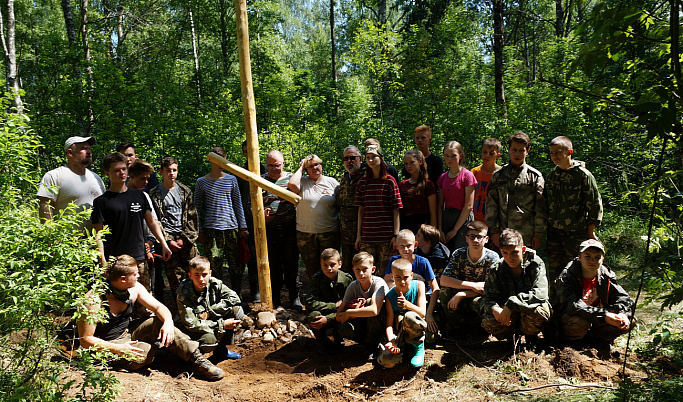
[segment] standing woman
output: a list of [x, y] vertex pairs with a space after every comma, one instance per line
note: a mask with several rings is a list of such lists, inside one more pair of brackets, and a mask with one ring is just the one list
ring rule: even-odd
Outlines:
[[443, 156], [449, 171], [442, 174], [437, 183], [440, 190], [438, 198], [438, 228], [444, 233], [446, 246], [454, 251], [467, 245], [465, 238], [467, 233], [466, 224], [474, 219], [472, 211], [474, 200], [474, 191], [477, 181], [473, 174], [461, 165], [465, 157], [462, 145], [455, 141], [450, 141], [444, 147]]
[[[327, 248], [339, 249], [341, 240], [337, 217], [338, 211], [336, 204], [336, 196], [339, 189], [339, 184], [337, 180], [331, 177], [322, 175], [322, 160], [316, 155], [312, 154], [301, 160], [299, 169], [291, 176], [288, 185], [289, 189], [302, 197], [296, 209], [297, 243], [309, 280], [320, 267], [320, 256], [323, 250]], [[308, 175], [302, 177], [304, 169]]]
[[387, 168], [379, 146], [371, 145], [365, 148], [365, 157], [367, 165], [366, 175], [358, 181], [354, 205], [358, 206], [358, 231], [355, 245], [357, 250], [369, 252], [374, 258], [374, 265], [378, 268], [374, 273], [382, 277], [391, 256], [392, 249], [391, 244], [400, 229], [400, 218], [399, 209], [403, 207], [398, 186], [395, 179], [387, 173]]
[[410, 229], [415, 235], [423, 223], [437, 227], [437, 200], [436, 187], [432, 181], [428, 179], [427, 167], [422, 152], [418, 150], [410, 150], [405, 153], [404, 160], [404, 166], [410, 178], [402, 181], [399, 186], [403, 208], [401, 211], [401, 229]]

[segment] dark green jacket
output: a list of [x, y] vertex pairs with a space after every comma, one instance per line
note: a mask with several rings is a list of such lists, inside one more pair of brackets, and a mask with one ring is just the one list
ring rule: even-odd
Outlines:
[[556, 167], [546, 176], [546, 189], [549, 199], [549, 206], [548, 223], [550, 227], [570, 231], [585, 231], [588, 225], [600, 225], [603, 214], [602, 202], [595, 178], [585, 167], [583, 162], [573, 161], [570, 168], [566, 170]]
[[[192, 281], [188, 278], [182, 281], [177, 291], [177, 304], [180, 321], [188, 332], [201, 333], [215, 333], [224, 332], [224, 318], [229, 318], [225, 316], [234, 307], [240, 305], [240, 300], [237, 294], [217, 278], [211, 277], [207, 286], [201, 293], [195, 291]], [[200, 319], [199, 315], [208, 311], [208, 319]]]
[[309, 293], [306, 297], [306, 310], [309, 312], [318, 311], [328, 319], [328, 321], [335, 320], [337, 309], [336, 302], [343, 299], [347, 288], [354, 280], [349, 274], [342, 271], [338, 271], [336, 280], [332, 281], [320, 270], [313, 275], [310, 281], [309, 288]]
[[527, 248], [522, 265], [522, 273], [520, 280], [522, 285], [519, 291], [515, 291], [515, 281], [510, 267], [502, 258], [493, 264], [489, 269], [485, 283], [484, 292], [480, 302], [480, 313], [484, 315], [492, 314], [492, 308], [497, 305], [502, 308], [506, 306], [513, 311], [522, 312], [533, 310], [548, 300], [548, 284], [544, 262], [537, 254], [535, 250]]

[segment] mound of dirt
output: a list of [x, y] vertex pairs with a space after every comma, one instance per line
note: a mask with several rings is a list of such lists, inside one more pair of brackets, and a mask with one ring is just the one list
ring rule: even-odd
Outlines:
[[552, 365], [554, 366], [557, 373], [563, 376], [570, 377], [581, 377], [581, 356], [573, 349], [569, 347], [566, 347], [555, 352], [555, 357], [553, 358]]

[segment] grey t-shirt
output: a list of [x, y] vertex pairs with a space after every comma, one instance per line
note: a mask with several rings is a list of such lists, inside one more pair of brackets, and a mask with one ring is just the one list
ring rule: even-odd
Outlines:
[[366, 299], [366, 305], [371, 305], [375, 295], [385, 296], [388, 291], [388, 287], [384, 279], [374, 275], [372, 275], [372, 281], [367, 291], [363, 290], [360, 283], [357, 279], [349, 285], [344, 295], [343, 302], [346, 303], [350, 301], [361, 297]]
[[161, 222], [165, 231], [168, 233], [176, 235], [182, 233], [182, 200], [179, 186], [176, 186], [170, 190], [165, 189], [163, 186], [159, 186], [163, 201], [162, 206], [164, 214]]

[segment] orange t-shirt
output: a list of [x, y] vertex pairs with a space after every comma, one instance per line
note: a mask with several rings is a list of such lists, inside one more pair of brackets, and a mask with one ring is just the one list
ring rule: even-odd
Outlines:
[[[474, 219], [483, 222], [485, 221], [486, 212], [485, 208], [487, 193], [487, 186], [494, 173], [488, 174], [483, 173], [482, 169], [483, 165], [479, 165], [471, 170], [477, 180], [477, 184], [474, 193], [474, 204], [473, 209]], [[495, 171], [501, 167], [495, 164]]]

